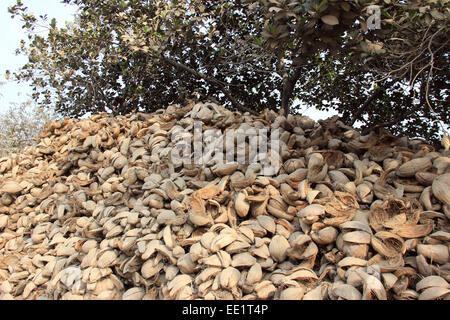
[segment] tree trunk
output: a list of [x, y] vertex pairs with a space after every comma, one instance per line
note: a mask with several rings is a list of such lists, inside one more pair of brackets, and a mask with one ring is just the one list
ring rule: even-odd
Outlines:
[[290, 111], [290, 103], [295, 86], [302, 73], [302, 68], [298, 67], [295, 71], [293, 75], [290, 77], [285, 77], [283, 81], [283, 86], [281, 98], [282, 99], [281, 103], [281, 107], [286, 117], [289, 115]]

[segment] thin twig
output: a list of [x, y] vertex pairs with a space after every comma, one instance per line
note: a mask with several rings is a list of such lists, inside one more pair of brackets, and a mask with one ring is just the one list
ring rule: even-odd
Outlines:
[[428, 49], [430, 53], [431, 57], [430, 65], [430, 69], [427, 80], [426, 87], [426, 92], [425, 96], [426, 100], [428, 106], [435, 116], [438, 121], [441, 128], [445, 135], [448, 135], [441, 121], [438, 119], [437, 114], [434, 110], [429, 100], [429, 88], [431, 77], [433, 73], [434, 65], [434, 54], [431, 48], [432, 39], [436, 33], [435, 33], [431, 39], [430, 40], [428, 45]]

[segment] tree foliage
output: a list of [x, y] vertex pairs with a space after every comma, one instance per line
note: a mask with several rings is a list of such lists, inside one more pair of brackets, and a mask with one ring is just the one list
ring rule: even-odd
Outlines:
[[35, 140], [43, 126], [47, 123], [58, 119], [58, 116], [52, 109], [43, 107], [38, 105], [31, 100], [20, 104], [15, 103], [10, 105], [9, 108], [0, 114], [0, 157], [4, 157], [16, 153], [20, 153], [24, 148], [35, 144]]
[[[59, 28], [54, 20], [47, 23], [48, 37], [33, 32], [46, 18], [35, 18], [19, 0], [10, 10], [12, 17], [21, 17], [30, 42], [23, 41], [18, 53], [27, 54], [30, 62], [13, 75], [19, 80], [31, 80], [35, 89], [35, 98], [46, 104], [56, 101], [56, 110], [64, 115], [74, 116], [105, 111], [122, 114], [135, 110], [150, 111], [191, 98], [207, 99], [212, 97], [230, 108], [258, 112], [264, 108], [281, 109], [288, 113], [295, 97], [320, 109], [332, 108], [338, 110], [349, 125], [361, 121], [365, 127], [388, 126], [395, 131], [437, 139], [438, 121], [448, 123], [448, 36], [450, 0], [425, 1], [309, 0], [213, 0], [166, 1], [154, 0], [63, 0], [68, 4], [78, 5], [79, 11], [75, 22]], [[369, 30], [377, 11], [381, 16], [380, 29]]]
[[361, 72], [361, 66], [339, 59], [334, 59], [324, 56], [317, 64], [316, 68], [312, 69], [300, 82], [301, 98], [303, 104], [315, 107], [320, 110], [339, 110], [343, 121], [350, 125], [358, 125], [365, 129], [363, 133], [368, 133], [368, 129], [374, 129], [378, 127], [388, 127], [392, 133], [400, 135], [407, 135], [411, 137], [424, 137], [430, 140], [438, 141], [443, 123], [450, 124], [450, 114], [447, 109], [450, 104], [450, 97], [448, 90], [448, 80], [443, 74], [435, 75], [433, 81], [430, 85], [428, 98], [434, 110], [427, 107], [427, 83], [424, 72], [411, 89], [407, 80], [400, 81], [390, 78], [375, 82], [377, 72]]

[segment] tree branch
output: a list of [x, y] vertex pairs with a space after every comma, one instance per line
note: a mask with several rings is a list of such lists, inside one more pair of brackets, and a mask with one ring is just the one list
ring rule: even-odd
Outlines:
[[235, 108], [239, 109], [243, 111], [249, 112], [256, 115], [257, 112], [249, 108], [244, 106], [234, 98], [226, 87], [226, 83], [223, 82], [215, 78], [210, 77], [207, 75], [191, 68], [172, 59], [161, 55], [161, 59], [176, 68], [180, 69], [198, 77], [206, 81], [219, 87], [220, 89], [225, 95]]
[[379, 128], [388, 127], [389, 127], [400, 122], [404, 120], [411, 114], [417, 110], [415, 108], [411, 108], [411, 110], [410, 111], [405, 113], [401, 113], [394, 119], [390, 121], [383, 122], [368, 128], [364, 129], [361, 134], [363, 135], [367, 135], [368, 134], [372, 131], [374, 131]]
[[360, 119], [363, 113], [367, 111], [368, 108], [372, 103], [374, 101], [383, 93], [386, 91], [385, 90], [394, 82], [388, 83], [386, 82], [381, 86], [376, 89], [372, 94], [372, 95], [368, 97], [364, 103], [359, 109], [352, 119], [348, 125], [353, 126], [356, 121]]

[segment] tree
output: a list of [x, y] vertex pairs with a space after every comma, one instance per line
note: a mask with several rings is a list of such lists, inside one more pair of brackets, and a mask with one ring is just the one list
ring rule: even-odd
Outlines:
[[[45, 97], [44, 103], [50, 103], [52, 95], [56, 97], [58, 111], [65, 115], [78, 116], [89, 112], [110, 111], [119, 114], [128, 113], [133, 110], [150, 111], [177, 102], [183, 102], [185, 94], [194, 93], [199, 97], [216, 96], [223, 102], [233, 103], [235, 108], [254, 111], [244, 105], [249, 104], [257, 110], [264, 107], [255, 105], [263, 101], [275, 105], [275, 97], [270, 94], [276, 87], [271, 83], [265, 83], [266, 73], [256, 73], [248, 68], [250, 61], [243, 61], [238, 51], [232, 48], [238, 47], [238, 42], [232, 40], [247, 31], [241, 29], [239, 16], [229, 15], [227, 25], [234, 28], [229, 31], [220, 24], [218, 28], [224, 32], [213, 29], [213, 39], [209, 38], [209, 33], [200, 30], [211, 23], [205, 12], [202, 17], [185, 15], [189, 8], [194, 8], [194, 2], [188, 7], [181, 3], [174, 5], [166, 1], [117, 1], [65, 1], [78, 5], [81, 11], [75, 23], [59, 30], [54, 20], [50, 23], [48, 38], [32, 33], [38, 21], [20, 1], [9, 10], [15, 16], [20, 15], [29, 33], [30, 47], [23, 42], [19, 52], [29, 55], [30, 61], [14, 76], [22, 80], [31, 80], [35, 89], [35, 97]], [[224, 3], [221, 9], [208, 8], [209, 12], [220, 15], [226, 11], [229, 4]], [[127, 37], [131, 34], [137, 34], [147, 39], [143, 41], [138, 39], [132, 44]], [[147, 51], [150, 46], [153, 52]]]
[[[44, 103], [49, 103], [53, 94], [57, 101], [57, 110], [65, 115], [78, 116], [90, 112], [111, 111], [117, 114], [129, 113], [134, 110], [151, 111], [173, 103], [182, 102], [192, 94], [201, 99], [213, 96], [221, 103], [235, 109], [257, 112], [264, 108], [281, 109], [287, 114], [296, 96], [321, 108], [329, 106], [337, 109], [350, 124], [363, 119], [372, 127], [400, 123], [399, 115], [407, 111], [418, 131], [431, 117], [430, 108], [435, 109], [434, 117], [447, 122], [445, 105], [448, 95], [447, 68], [441, 68], [448, 64], [448, 1], [398, 1], [274, 0], [248, 1], [202, 0], [174, 1], [64, 0], [69, 4], [76, 4], [80, 10], [76, 23], [62, 28], [57, 27], [55, 21], [50, 22], [47, 39], [32, 32], [39, 22], [20, 1], [10, 9], [13, 17], [20, 16], [29, 35], [30, 45], [23, 43], [19, 52], [29, 55], [30, 62], [15, 74], [16, 79], [33, 81], [36, 97], [45, 97]], [[367, 22], [374, 17], [370, 5], [377, 5], [382, 18], [380, 30], [369, 30]], [[339, 70], [339, 79], [347, 82], [343, 84], [329, 80], [330, 69]], [[400, 92], [405, 85], [413, 87], [411, 95]], [[355, 74], [364, 76], [364, 81], [359, 82], [352, 78]], [[418, 98], [421, 103], [413, 108], [411, 102]], [[308, 90], [316, 92], [313, 100]], [[428, 134], [432, 136], [437, 131], [433, 128]], [[360, 95], [350, 94], [355, 88]]]
[[14, 153], [20, 153], [24, 148], [35, 144], [35, 139], [44, 125], [49, 122], [57, 120], [58, 116], [50, 109], [38, 105], [31, 100], [20, 104], [14, 103], [5, 111], [0, 114], [0, 157], [8, 156]]
[[444, 77], [435, 76], [430, 88], [429, 98], [436, 114], [426, 105], [426, 92], [427, 82], [422, 75], [416, 82], [415, 86], [411, 89], [407, 80], [400, 81], [388, 78], [382, 81], [376, 82], [377, 73], [373, 72], [363, 72], [362, 67], [342, 60], [349, 57], [342, 57], [338, 59], [324, 56], [317, 64], [316, 68], [300, 79], [299, 89], [302, 93], [300, 99], [302, 103], [323, 110], [338, 110], [341, 114], [342, 121], [351, 126], [357, 123], [362, 127], [364, 133], [379, 127], [388, 127], [392, 133], [400, 135], [407, 135], [411, 137], [423, 137], [436, 143], [442, 130], [440, 119], [444, 123], [450, 123], [448, 108], [450, 101], [450, 95], [446, 94], [447, 90]]

